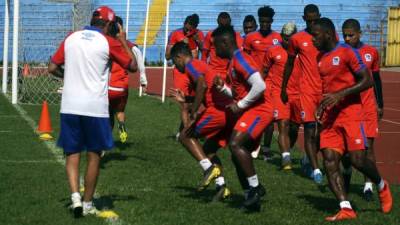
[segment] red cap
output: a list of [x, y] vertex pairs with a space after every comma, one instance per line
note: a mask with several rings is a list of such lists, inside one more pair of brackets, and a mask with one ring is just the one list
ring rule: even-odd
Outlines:
[[115, 13], [112, 9], [106, 6], [100, 6], [100, 7], [96, 9], [93, 15], [94, 18], [98, 18], [103, 20], [106, 21], [115, 21], [116, 18]]

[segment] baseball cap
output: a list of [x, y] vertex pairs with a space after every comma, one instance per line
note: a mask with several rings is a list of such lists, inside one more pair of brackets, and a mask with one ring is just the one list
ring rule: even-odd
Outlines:
[[106, 6], [100, 6], [100, 7], [96, 9], [93, 13], [93, 18], [96, 18], [101, 19], [105, 21], [115, 21], [116, 18], [115, 13], [112, 9]]

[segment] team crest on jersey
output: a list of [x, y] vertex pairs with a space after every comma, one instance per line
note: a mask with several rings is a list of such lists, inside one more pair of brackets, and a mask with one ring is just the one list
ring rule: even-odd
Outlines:
[[336, 65], [336, 66], [340, 64], [340, 57], [338, 56], [334, 57], [333, 57], [332, 61], [332, 65]]
[[308, 43], [307, 42], [303, 42], [303, 46], [306, 47], [308, 46]]
[[275, 109], [273, 113], [273, 117], [276, 118], [279, 116], [279, 111]]
[[275, 45], [279, 44], [279, 43], [278, 39], [273, 39], [273, 44]]
[[240, 125], [240, 127], [244, 127], [243, 128], [247, 126], [248, 125], [244, 122], [241, 122]]
[[255, 44], [260, 44], [262, 42], [259, 40], [255, 40]]
[[365, 59], [367, 62], [371, 62], [372, 61], [372, 57], [371, 54], [368, 53], [364, 55]]
[[305, 111], [301, 111], [301, 118], [304, 120], [306, 116], [306, 112]]
[[361, 144], [362, 142], [362, 140], [360, 139], [355, 139], [355, 143], [357, 144]]
[[277, 55], [276, 58], [278, 60], [282, 59], [281, 58], [281, 55]]

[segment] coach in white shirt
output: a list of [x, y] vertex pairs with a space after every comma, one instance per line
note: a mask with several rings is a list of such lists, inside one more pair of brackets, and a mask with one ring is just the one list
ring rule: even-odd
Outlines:
[[[60, 113], [61, 129], [57, 145], [64, 149], [66, 157], [66, 170], [71, 191], [72, 209], [76, 218], [85, 215], [94, 215], [98, 213], [92, 202], [99, 170], [100, 154], [102, 150], [110, 150], [113, 146], [113, 140], [109, 121], [108, 102], [108, 83], [110, 72], [111, 59], [122, 67], [132, 72], [137, 70], [136, 59], [126, 43], [126, 36], [123, 32], [119, 34], [117, 40], [107, 35], [111, 26], [115, 26], [115, 11], [103, 5], [94, 11], [91, 21], [91, 26], [87, 26], [82, 30], [74, 32], [67, 36], [51, 59], [48, 68], [49, 72], [56, 76], [63, 77], [64, 81]], [[87, 168], [85, 178], [85, 189], [83, 197], [83, 205], [79, 191], [79, 164], [81, 151], [87, 151]], [[61, 66], [64, 65], [64, 72]]]

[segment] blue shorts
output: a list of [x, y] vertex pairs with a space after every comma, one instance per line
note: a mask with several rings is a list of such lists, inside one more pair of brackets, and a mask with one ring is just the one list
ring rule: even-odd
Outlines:
[[57, 145], [64, 149], [64, 153], [67, 154], [78, 153], [85, 150], [93, 152], [99, 152], [103, 150], [107, 150], [111, 149], [114, 145], [110, 123], [109, 118], [104, 118], [85, 116], [69, 114], [65, 114], [61, 113], [60, 116], [61, 127], [60, 134]]

